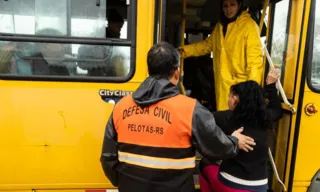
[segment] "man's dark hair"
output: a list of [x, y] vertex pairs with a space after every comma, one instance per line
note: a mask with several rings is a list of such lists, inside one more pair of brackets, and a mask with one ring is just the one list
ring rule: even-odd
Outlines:
[[109, 9], [107, 13], [107, 18], [109, 24], [111, 22], [116, 23], [124, 23], [124, 19], [123, 18], [116, 9]]
[[147, 62], [149, 75], [154, 77], [161, 78], [171, 78], [173, 75], [175, 71], [179, 66], [179, 54], [177, 50], [170, 44], [165, 42], [160, 42], [156, 44], [149, 50], [147, 58]]

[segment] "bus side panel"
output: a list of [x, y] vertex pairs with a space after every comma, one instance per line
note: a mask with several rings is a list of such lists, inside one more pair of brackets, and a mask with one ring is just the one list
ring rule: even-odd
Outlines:
[[154, 2], [147, 0], [138, 0], [136, 56], [136, 68], [134, 77], [130, 82], [118, 84], [94, 83], [75, 83], [27, 81], [29, 82], [0, 80], [0, 154], [0, 190], [14, 191], [32, 189], [62, 189], [110, 189], [114, 188], [105, 176], [100, 165], [100, 156], [105, 127], [114, 105], [103, 101], [99, 94], [99, 89], [133, 91], [137, 88], [147, 75], [146, 58], [147, 53], [153, 42]]
[[305, 113], [305, 107], [309, 104], [313, 104], [316, 106], [320, 106], [320, 95], [316, 93], [310, 91], [306, 84], [306, 91], [304, 94], [303, 108], [302, 110], [300, 126], [298, 139], [298, 143], [296, 159], [294, 174], [294, 182], [293, 186], [298, 185], [295, 183], [299, 183], [299, 186], [304, 185], [304, 187], [308, 187], [310, 184], [310, 182], [320, 167], [320, 162], [319, 137], [320, 133], [319, 124], [319, 118], [320, 114], [316, 113], [315, 115], [309, 116]]
[[[18, 82], [4, 82], [2, 81], [0, 85], [1, 99], [0, 120], [1, 124], [0, 139], [0, 157], [1, 161], [0, 168], [1, 171], [0, 188], [26, 189], [30, 187], [33, 188], [80, 187], [80, 185], [88, 184], [90, 186], [112, 187], [104, 175], [99, 160], [101, 152], [101, 147], [105, 126], [114, 105], [104, 102], [99, 95], [99, 88], [89, 88], [90, 84], [82, 84], [83, 88], [74, 86], [72, 87], [65, 83], [31, 83], [18, 85]], [[115, 85], [109, 87], [115, 89]]]

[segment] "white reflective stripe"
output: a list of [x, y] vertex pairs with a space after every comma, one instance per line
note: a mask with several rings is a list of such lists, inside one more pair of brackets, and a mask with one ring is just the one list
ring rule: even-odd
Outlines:
[[246, 180], [235, 177], [229, 174], [224, 172], [220, 172], [219, 174], [227, 180], [231, 181], [231, 182], [243, 185], [250, 186], [259, 186], [268, 184], [268, 180], [267, 178], [262, 180]]
[[167, 169], [179, 169], [194, 168], [195, 166], [195, 157], [180, 159], [162, 158], [146, 156], [122, 152], [118, 152], [120, 162], [124, 162], [130, 164], [138, 165], [140, 166], [152, 168]]
[[110, 190], [106, 190], [106, 192], [118, 192], [118, 190], [116, 189], [108, 189]]

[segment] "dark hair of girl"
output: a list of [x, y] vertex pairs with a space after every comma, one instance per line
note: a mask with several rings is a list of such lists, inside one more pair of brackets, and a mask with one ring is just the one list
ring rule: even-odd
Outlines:
[[239, 97], [239, 102], [233, 111], [233, 116], [237, 123], [241, 124], [241, 126], [247, 126], [267, 128], [271, 127], [271, 122], [267, 116], [266, 110], [267, 104], [266, 105], [264, 90], [257, 82], [250, 80], [251, 81], [242, 82], [235, 85], [231, 86], [230, 90], [231, 94], [235, 95]]

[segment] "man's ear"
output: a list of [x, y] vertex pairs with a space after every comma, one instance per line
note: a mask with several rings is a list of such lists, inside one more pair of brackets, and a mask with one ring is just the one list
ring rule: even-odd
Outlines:
[[180, 67], [178, 67], [176, 71], [178, 81], [180, 78]]

